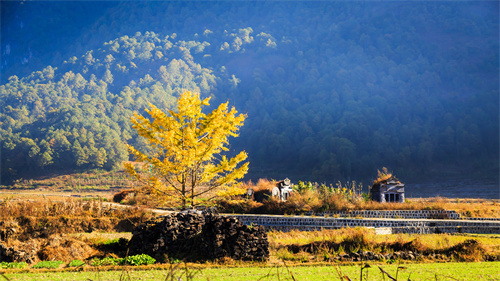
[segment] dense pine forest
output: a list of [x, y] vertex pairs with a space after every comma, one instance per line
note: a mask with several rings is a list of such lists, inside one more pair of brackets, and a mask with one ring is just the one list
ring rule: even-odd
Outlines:
[[185, 90], [200, 92], [204, 96], [212, 96], [213, 106], [229, 100], [238, 110], [248, 115], [239, 137], [230, 141], [233, 151], [247, 150], [250, 162], [249, 178], [289, 178], [332, 182], [337, 180], [368, 179], [385, 165], [401, 177], [412, 178], [433, 177], [447, 173], [468, 177], [492, 178], [498, 182], [499, 136], [499, 3], [495, 1], [454, 2], [315, 2], [185, 1], [123, 2], [106, 1], [46, 2], [23, 2], [2, 2], [1, 45], [0, 127], [2, 184], [23, 177], [61, 171], [93, 169], [115, 169], [129, 158], [125, 142], [145, 150], [145, 144], [131, 128], [130, 118], [134, 111], [142, 115], [149, 102], [163, 109], [173, 108], [176, 98]]

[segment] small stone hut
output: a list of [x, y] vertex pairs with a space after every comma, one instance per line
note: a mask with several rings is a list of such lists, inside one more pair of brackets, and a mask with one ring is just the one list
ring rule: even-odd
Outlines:
[[405, 194], [404, 196], [405, 188], [405, 184], [401, 183], [396, 177], [392, 176], [387, 179], [377, 182], [372, 185], [370, 192], [372, 200], [380, 202], [394, 202], [403, 203], [405, 199]]
[[286, 179], [281, 181], [277, 183], [277, 187], [275, 187], [272, 191], [272, 196], [278, 197], [281, 201], [286, 201], [290, 197], [293, 192], [291, 181], [287, 178]]

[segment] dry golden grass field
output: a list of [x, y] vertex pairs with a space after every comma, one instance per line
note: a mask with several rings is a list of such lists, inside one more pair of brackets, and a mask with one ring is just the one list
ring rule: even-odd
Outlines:
[[[141, 200], [133, 199], [134, 207], [111, 203], [114, 194], [120, 191], [126, 178], [101, 172], [102, 180], [98, 180], [95, 174], [51, 177], [46, 179], [22, 181], [13, 186], [5, 187], [0, 191], [0, 244], [32, 255], [30, 262], [22, 269], [0, 269], [8, 280], [165, 280], [171, 267], [180, 265], [179, 261], [173, 260], [174, 264], [161, 264], [135, 267], [113, 266], [92, 266], [92, 260], [109, 257], [116, 258], [126, 256], [126, 241], [132, 237], [131, 231], [134, 227], [158, 215], [148, 204], [141, 204]], [[477, 273], [498, 264], [500, 257], [500, 235], [448, 234], [408, 234], [376, 235], [372, 230], [357, 228], [351, 229], [313, 231], [308, 232], [294, 231], [287, 232], [269, 231], [270, 259], [259, 262], [243, 262], [227, 258], [211, 261], [188, 263], [188, 267], [200, 272], [194, 280], [232, 280], [210, 272], [217, 267], [231, 276], [239, 276], [241, 280], [320, 280], [312, 271], [317, 271], [336, 280], [339, 276], [335, 266], [340, 265], [349, 276], [358, 276], [361, 263], [335, 258], [346, 253], [362, 251], [385, 255], [405, 251], [420, 253], [417, 258], [410, 260], [388, 258], [369, 262], [373, 268], [379, 266], [395, 271], [394, 266], [401, 264], [415, 272], [419, 271], [418, 266], [433, 268], [436, 263], [444, 266], [432, 269], [441, 274], [439, 280], [473, 280], [465, 275], [452, 275], [457, 272], [455, 265], [477, 269]], [[225, 211], [288, 213], [295, 208], [299, 213], [329, 206], [339, 210], [359, 210], [363, 209], [380, 210], [394, 209], [415, 210], [423, 209], [444, 210], [455, 210], [465, 217], [500, 217], [500, 204], [497, 200], [475, 199], [424, 198], [410, 199], [402, 204], [383, 204], [339, 196], [332, 194], [329, 199], [305, 190], [284, 204], [272, 199], [265, 204], [242, 200], [222, 201]], [[32, 266], [41, 261], [61, 261], [59, 268], [54, 270], [36, 269]], [[82, 272], [90, 272], [89, 276], [76, 277], [75, 268], [68, 265], [77, 259], [85, 264], [77, 269]], [[262, 180], [255, 184], [245, 183], [257, 189], [272, 185], [272, 181]], [[485, 280], [500, 280], [494, 272], [485, 274]], [[237, 273], [241, 271], [260, 269], [256, 274]], [[132, 270], [145, 270], [143, 274], [127, 273]], [[415, 275], [411, 275], [411, 280], [424, 280]], [[136, 277], [127, 279], [123, 272]], [[64, 182], [69, 183], [69, 187], [60, 188]], [[106, 275], [109, 269], [116, 274]], [[371, 269], [373, 275], [381, 273]], [[312, 269], [303, 271], [304, 266]], [[444, 278], [447, 273], [452, 279]], [[70, 274], [65, 277], [57, 274]]]

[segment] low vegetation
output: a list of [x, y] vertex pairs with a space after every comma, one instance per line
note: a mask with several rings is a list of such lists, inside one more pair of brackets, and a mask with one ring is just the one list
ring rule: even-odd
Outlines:
[[[419, 280], [416, 276], [431, 276], [431, 272], [423, 272], [416, 263], [441, 262], [468, 262], [500, 260], [500, 235], [405, 234], [389, 235], [376, 235], [373, 231], [361, 228], [304, 232], [298, 231], [283, 232], [269, 231], [270, 258], [263, 262], [239, 261], [227, 258], [183, 266], [180, 260], [170, 260], [171, 264], [155, 263], [154, 259], [146, 255], [127, 256], [127, 244], [131, 236], [130, 232], [115, 232], [124, 221], [133, 221], [137, 223], [155, 215], [139, 208], [115, 209], [101, 201], [70, 200], [62, 202], [45, 201], [31, 202], [8, 200], [0, 203], [1, 235], [2, 245], [18, 249], [38, 248], [35, 258], [28, 262], [1, 262], [1, 268], [9, 280], [40, 280], [44, 278], [63, 280], [80, 277], [95, 280], [106, 280], [118, 274], [117, 280], [124, 276], [136, 276], [134, 269], [148, 269], [140, 272], [142, 280], [168, 280], [167, 276], [182, 276], [183, 280], [234, 280], [214, 272], [213, 267], [221, 267], [218, 271], [249, 280], [275, 280], [279, 274], [281, 280], [313, 280], [311, 271], [321, 272], [322, 276], [330, 276], [334, 279], [339, 277], [337, 270], [331, 265], [342, 265], [338, 270], [351, 278], [359, 276], [360, 266], [343, 267], [358, 260], [352, 258], [353, 253], [371, 253], [379, 259], [363, 260], [362, 264], [369, 263], [373, 268], [364, 269], [364, 274], [368, 273], [371, 280], [383, 280], [378, 265], [392, 276], [398, 270], [396, 265], [403, 264], [406, 269], [399, 272], [399, 276], [411, 276], [411, 280]], [[456, 278], [471, 278], [443, 267], [434, 271], [438, 280], [446, 280], [445, 276]], [[488, 269], [496, 262], [471, 264], [484, 271], [481, 276], [496, 279], [498, 274]], [[77, 273], [51, 272], [42, 276], [36, 273], [41, 270], [46, 271], [87, 271], [102, 270], [97, 278], [95, 272]], [[34, 230], [30, 237], [26, 231], [30, 227]], [[96, 227], [90, 232], [84, 225]], [[410, 259], [405, 257], [410, 251], [414, 257]], [[87, 224], [97, 219], [103, 223]], [[20, 270], [33, 273], [14, 273]], [[121, 270], [107, 273], [107, 270]], [[305, 265], [312, 267], [297, 267]]]
[[47, 176], [23, 179], [19, 179], [7, 186], [0, 186], [3, 188], [11, 190], [30, 190], [41, 189], [45, 191], [62, 191], [85, 192], [89, 192], [102, 191], [109, 192], [116, 188], [121, 188], [130, 186], [132, 182], [123, 170], [113, 171], [107, 171], [100, 169], [94, 169], [81, 172], [54, 174]]
[[2, 234], [8, 239], [12, 238], [22, 240], [59, 233], [71, 233], [99, 231], [109, 231], [113, 230], [124, 231], [131, 231], [133, 227], [149, 219], [153, 216], [152, 212], [140, 207], [120, 208], [110, 205], [102, 201], [69, 199], [62, 201], [41, 200], [37, 201], [12, 200], [4, 200], [0, 202], [0, 226], [3, 230], [8, 225], [12, 228], [17, 229], [15, 232]]
[[[382, 203], [369, 200], [368, 195], [361, 192], [362, 188], [362, 184], [353, 181], [344, 183], [338, 182], [335, 186], [308, 182], [300, 182], [294, 186], [295, 193], [285, 202], [282, 202], [277, 199], [272, 197], [267, 197], [262, 203], [246, 198], [240, 198], [236, 200], [219, 200], [220, 212], [237, 213], [284, 214], [301, 214], [311, 212], [321, 213], [327, 211], [379, 210], [454, 210], [464, 217], [500, 217], [500, 203], [498, 200], [478, 199], [448, 199], [439, 197], [422, 199], [411, 199], [407, 200], [403, 203]], [[257, 183], [247, 182], [244, 187], [254, 189], [256, 192], [264, 189], [271, 189], [276, 186], [276, 182], [265, 179], [260, 179]]]
[[[56, 280], [64, 281], [68, 280], [120, 280], [167, 281], [176, 280], [199, 281], [215, 280], [228, 281], [253, 280], [341, 280], [339, 273], [343, 276], [347, 276], [352, 280], [359, 280], [361, 265], [349, 265], [337, 266], [327, 265], [305, 266], [286, 266], [282, 263], [277, 266], [227, 267], [216, 266], [201, 268], [193, 265], [175, 264], [153, 268], [147, 267], [147, 270], [130, 270], [134, 268], [125, 268], [97, 271], [59, 271], [41, 272], [37, 271], [0, 273], [9, 280], [37, 281]], [[373, 265], [363, 270], [363, 280], [379, 281], [384, 280], [391, 280], [381, 272], [380, 268], [397, 280], [466, 280], [498, 280], [500, 276], [498, 269], [500, 262], [482, 263], [441, 263]]]
[[[359, 277], [360, 266], [350, 267], [344, 266], [361, 261], [370, 264], [372, 268], [363, 268], [363, 274], [369, 274], [369, 280], [383, 280], [383, 274], [377, 267], [393, 275], [399, 271], [399, 277], [417, 280], [422, 276], [444, 281], [447, 277], [471, 279], [470, 275], [443, 268], [437, 269], [431, 277], [431, 272], [423, 272], [416, 263], [446, 262], [446, 266], [455, 262], [489, 262], [471, 264], [484, 271], [481, 276], [492, 279], [499, 277], [487, 269], [500, 260], [500, 235], [407, 234], [387, 235], [376, 235], [373, 231], [362, 228], [303, 232], [299, 231], [282, 232], [268, 231], [270, 258], [263, 262], [239, 261], [227, 258], [183, 266], [180, 260], [168, 259], [171, 264], [157, 263], [152, 257], [145, 255], [128, 256], [127, 245], [132, 236], [130, 232], [134, 227], [154, 217], [154, 213], [140, 206], [148, 204], [140, 199], [140, 195], [125, 194], [122, 203], [135, 202], [135, 206], [121, 207], [109, 203], [112, 193], [107, 192], [107, 199], [64, 199], [59, 201], [46, 199], [24, 200], [7, 197], [0, 201], [0, 240], [4, 247], [27, 252], [29, 257], [24, 261], [2, 261], [0, 268], [10, 280], [45, 280], [36, 271], [68, 271], [117, 270], [95, 277], [83, 272], [81, 276], [93, 280], [106, 280], [118, 273], [119, 278], [135, 276], [135, 269], [148, 269], [140, 276], [145, 280], [168, 280], [182, 276], [183, 280], [233, 280], [214, 273], [212, 267], [222, 266], [221, 271], [245, 279], [275, 280], [279, 276], [280, 280], [313, 280], [311, 270], [335, 279], [345, 275], [354, 280]], [[494, 200], [479, 200], [434, 198], [408, 200], [403, 204], [371, 202], [361, 191], [362, 184], [354, 182], [337, 183], [334, 187], [307, 182], [299, 182], [294, 188], [294, 193], [285, 203], [270, 197], [261, 202], [242, 197], [235, 197], [218, 202], [221, 210], [228, 212], [243, 212], [293, 214], [334, 210], [424, 210], [456, 210], [464, 217], [500, 217], [500, 203]], [[273, 188], [277, 182], [263, 179], [255, 183], [250, 182], [244, 183], [243, 188], [252, 188], [256, 191]], [[47, 275], [49, 279], [68, 280], [64, 272], [54, 272]], [[16, 271], [33, 272], [15, 275]], [[342, 265], [336, 269], [331, 265]], [[309, 265], [306, 269], [298, 266]]]
[[[410, 234], [376, 235], [373, 230], [358, 228], [344, 228], [346, 229], [333, 230], [311, 231], [307, 232], [299, 231], [282, 232], [278, 231], [272, 231], [268, 233], [270, 244], [270, 251], [273, 257], [279, 260], [284, 260], [291, 264], [298, 263], [306, 263], [356, 261], [352, 256], [343, 258], [344, 254], [367, 252], [378, 255], [376, 260], [386, 263], [393, 263], [400, 260], [405, 262], [416, 261], [422, 262], [437, 261], [458, 261], [463, 262], [495, 260], [500, 260], [500, 236], [477, 236], [442, 234]], [[412, 258], [406, 255], [408, 252], [419, 253]]]
[[[35, 263], [39, 261], [46, 261], [58, 260], [69, 262], [74, 259], [85, 260], [94, 257], [104, 256], [109, 253], [115, 251], [116, 247], [99, 245], [99, 241], [79, 239], [78, 233], [125, 231], [130, 232], [136, 226], [155, 216], [152, 212], [138, 207], [118, 208], [105, 202], [92, 200], [88, 201], [72, 199], [61, 201], [42, 200], [36, 201], [24, 201], [11, 199], [0, 201], [0, 252], [6, 251], [20, 259], [14, 261], [24, 261], [30, 263]], [[10, 261], [4, 257], [1, 261]]]
[[29, 265], [25, 262], [1, 262], [0, 265], [0, 269], [22, 269], [27, 267]]
[[64, 265], [64, 261], [41, 261], [32, 266], [32, 268], [37, 269], [45, 268], [50, 269], [52, 269], [59, 268], [63, 263]]
[[[292, 231], [288, 232], [272, 231], [268, 232], [270, 256], [268, 262], [263, 264], [279, 264], [282, 260], [291, 265], [357, 261], [352, 256], [341, 258], [344, 254], [369, 252], [378, 257], [370, 259], [380, 263], [393, 263], [399, 260], [407, 262], [452, 261], [468, 262], [473, 261], [487, 261], [500, 260], [500, 235], [490, 235], [414, 234], [376, 235], [373, 230], [361, 228], [347, 228], [336, 230], [308, 231]], [[45, 237], [36, 237], [26, 240], [7, 235], [4, 230], [11, 227], [2, 228], [2, 243], [9, 247], [17, 249], [30, 249], [37, 248], [38, 252], [30, 262], [60, 260], [66, 262], [70, 268], [75, 266], [76, 260], [84, 261], [86, 265], [98, 266], [127, 264], [135, 265], [155, 263], [151, 259], [143, 255], [127, 257], [127, 244], [131, 237], [131, 233], [109, 232], [76, 233], [71, 235], [60, 233], [53, 233]], [[229, 258], [213, 261], [217, 264], [245, 266], [253, 263], [236, 261]], [[15, 263], [2, 264], [2, 268], [21, 268]], [[404, 256], [410, 252], [415, 253], [410, 259]]]
[[85, 265], [86, 263], [84, 261], [78, 260], [72, 260], [68, 265], [68, 267], [80, 267]]
[[141, 255], [128, 256], [124, 258], [122, 258], [106, 257], [101, 259], [95, 258], [90, 261], [90, 265], [94, 266], [98, 266], [121, 265], [131, 265], [136, 266], [153, 264], [157, 261], [156, 260], [150, 256], [145, 254], [139, 254]]

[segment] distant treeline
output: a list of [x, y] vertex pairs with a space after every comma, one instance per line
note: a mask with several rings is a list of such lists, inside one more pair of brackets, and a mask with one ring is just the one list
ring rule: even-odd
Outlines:
[[[124, 142], [146, 149], [146, 144], [137, 137], [129, 121], [133, 111], [143, 114], [144, 107], [150, 102], [163, 109], [172, 108], [177, 95], [185, 89], [213, 96], [212, 105], [228, 100], [248, 116], [239, 138], [231, 140], [233, 150], [247, 149], [250, 159], [250, 173], [271, 177], [286, 175], [320, 181], [367, 178], [374, 175], [378, 167], [389, 166], [399, 175], [411, 176], [428, 173], [437, 167], [458, 168], [465, 166], [484, 170], [491, 175], [497, 174], [499, 133], [499, 63], [498, 2], [389, 3], [303, 2], [128, 2], [103, 5], [99, 18], [91, 24], [78, 23], [83, 35], [55, 50], [66, 61], [56, 62], [23, 78], [12, 76], [0, 87], [2, 182], [42, 171], [78, 168], [100, 168], [111, 169], [129, 158]], [[13, 51], [7, 58], [12, 61], [27, 57]], [[54, 22], [64, 22], [63, 13], [54, 14]], [[28, 16], [30, 5], [43, 5], [29, 2], [22, 8]], [[13, 30], [20, 19], [12, 19]], [[48, 61], [41, 53], [37, 61]], [[64, 34], [65, 30], [56, 30], [55, 34]], [[2, 44], [9, 43], [10, 36]]]

